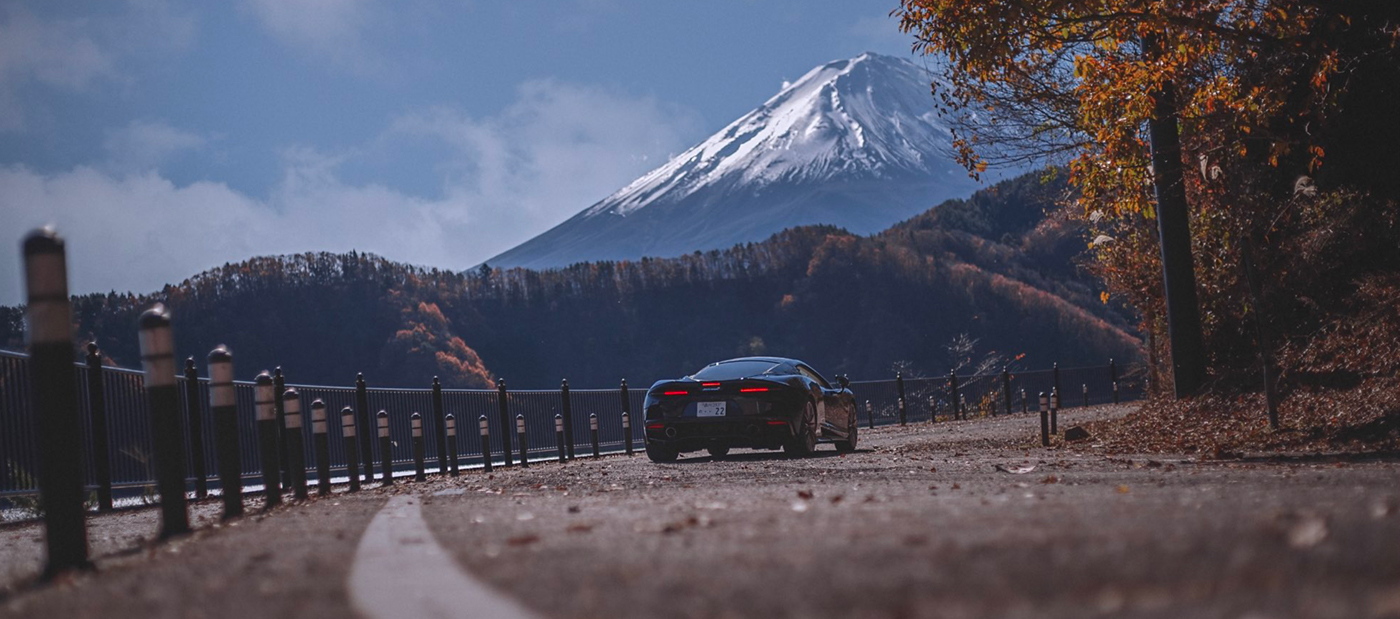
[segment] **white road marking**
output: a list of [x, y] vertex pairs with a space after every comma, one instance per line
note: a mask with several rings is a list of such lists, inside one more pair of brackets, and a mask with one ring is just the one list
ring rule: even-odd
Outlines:
[[366, 619], [476, 617], [496, 619], [536, 619], [536, 615], [471, 577], [436, 541], [422, 516], [420, 498], [408, 495], [396, 495], [375, 515], [361, 539], [354, 558], [348, 584], [352, 606]]

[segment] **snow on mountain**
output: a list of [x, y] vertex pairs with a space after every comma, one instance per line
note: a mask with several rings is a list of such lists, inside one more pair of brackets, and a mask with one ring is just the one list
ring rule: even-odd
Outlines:
[[546, 268], [584, 261], [674, 255], [759, 240], [790, 226], [820, 223], [837, 225], [857, 233], [875, 232], [948, 198], [966, 196], [978, 187], [945, 153], [951, 135], [937, 120], [929, 88], [930, 74], [910, 61], [868, 52], [852, 59], [834, 61], [813, 69], [764, 103], [706, 140], [554, 228], [488, 261], [492, 266]]

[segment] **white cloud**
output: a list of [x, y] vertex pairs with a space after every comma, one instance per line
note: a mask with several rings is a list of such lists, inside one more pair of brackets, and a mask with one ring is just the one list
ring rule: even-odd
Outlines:
[[442, 108], [399, 118], [381, 140], [387, 142], [403, 139], [437, 141], [450, 145], [453, 154], [440, 164], [446, 177], [445, 192], [469, 206], [462, 223], [497, 229], [485, 258], [512, 247], [608, 195], [683, 149], [697, 132], [699, 122], [694, 112], [647, 98], [629, 98], [598, 88], [541, 80], [520, 85], [516, 102], [495, 117], [477, 120], [455, 110]]
[[25, 112], [17, 93], [20, 84], [31, 81], [48, 86], [71, 90], [81, 89], [96, 77], [112, 74], [113, 59], [84, 30], [80, 21], [43, 21], [19, 5], [0, 5], [0, 130], [21, 129], [25, 123]]
[[27, 91], [35, 86], [71, 92], [83, 91], [98, 81], [124, 80], [118, 64], [123, 57], [143, 49], [158, 48], [165, 49], [185, 47], [193, 37], [194, 23], [192, 18], [171, 11], [165, 3], [154, 0], [128, 2], [125, 11], [109, 18], [49, 19], [38, 16], [20, 5], [11, 3], [0, 4], [0, 131], [22, 130], [26, 127], [27, 107], [25, 101]]
[[[682, 150], [698, 125], [692, 113], [645, 98], [633, 98], [596, 88], [541, 81], [522, 85], [515, 102], [496, 116], [474, 119], [459, 110], [440, 108], [400, 118], [372, 143], [346, 152], [326, 153], [301, 146], [282, 151], [283, 176], [266, 198], [252, 197], [216, 181], [177, 186], [151, 167], [82, 166], [60, 174], [42, 174], [21, 166], [0, 168], [0, 305], [21, 300], [17, 244], [27, 229], [53, 222], [67, 239], [73, 292], [152, 291], [211, 267], [260, 255], [316, 251], [369, 251], [395, 260], [454, 269], [464, 269], [527, 239], [598, 200]], [[427, 144], [446, 148], [445, 158], [413, 160], [435, 168], [440, 191], [427, 198], [374, 182], [348, 182], [343, 170], [350, 165], [374, 164]], [[152, 121], [119, 128], [108, 137], [113, 152], [144, 152], [149, 161], [202, 144], [200, 137]]]
[[386, 16], [371, 0], [245, 0], [244, 6], [267, 32], [289, 47], [305, 50], [323, 58], [353, 64], [362, 64], [372, 61], [365, 48], [365, 36], [369, 28]]
[[[257, 255], [326, 250], [345, 251], [355, 248], [418, 263], [443, 263], [449, 248], [438, 221], [453, 205], [421, 201], [378, 186], [350, 187], [330, 179], [287, 186], [271, 200], [256, 200], [221, 183], [199, 182], [179, 187], [153, 171], [119, 177], [89, 166], [47, 176], [20, 167], [0, 168], [0, 226], [13, 250], [26, 230], [52, 222], [68, 242], [71, 289], [78, 293], [110, 290], [149, 292], [211, 267]], [[0, 272], [0, 303], [14, 303], [20, 299], [19, 265], [11, 258]]]
[[133, 120], [127, 126], [107, 131], [102, 147], [108, 154], [109, 168], [124, 172], [137, 172], [155, 168], [174, 154], [203, 147], [207, 140], [202, 136], [175, 128], [161, 121]]

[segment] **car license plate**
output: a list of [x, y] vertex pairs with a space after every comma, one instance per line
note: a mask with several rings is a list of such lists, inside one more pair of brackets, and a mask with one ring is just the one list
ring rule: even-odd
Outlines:
[[696, 402], [696, 417], [721, 417], [725, 415], [726, 407], [726, 402]]

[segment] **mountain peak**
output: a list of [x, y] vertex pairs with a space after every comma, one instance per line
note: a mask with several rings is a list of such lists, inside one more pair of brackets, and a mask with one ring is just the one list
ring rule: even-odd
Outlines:
[[947, 198], [966, 196], [977, 187], [945, 153], [952, 136], [938, 120], [929, 86], [932, 76], [909, 60], [867, 52], [853, 58], [834, 60], [813, 68], [759, 106], [700, 143], [551, 230], [489, 261], [492, 265], [546, 267], [599, 259], [634, 259], [646, 255], [672, 255], [760, 240], [788, 226], [819, 223], [837, 225], [858, 233], [873, 232]]
[[756, 109], [738, 119], [702, 143], [642, 177], [585, 212], [590, 215], [610, 214], [625, 215], [662, 199], [681, 197], [730, 180], [759, 189], [774, 182], [828, 177], [837, 174], [879, 179], [897, 172], [921, 170], [950, 138], [949, 133], [937, 122], [925, 72], [907, 60], [867, 52], [851, 59], [835, 60], [810, 70]]

